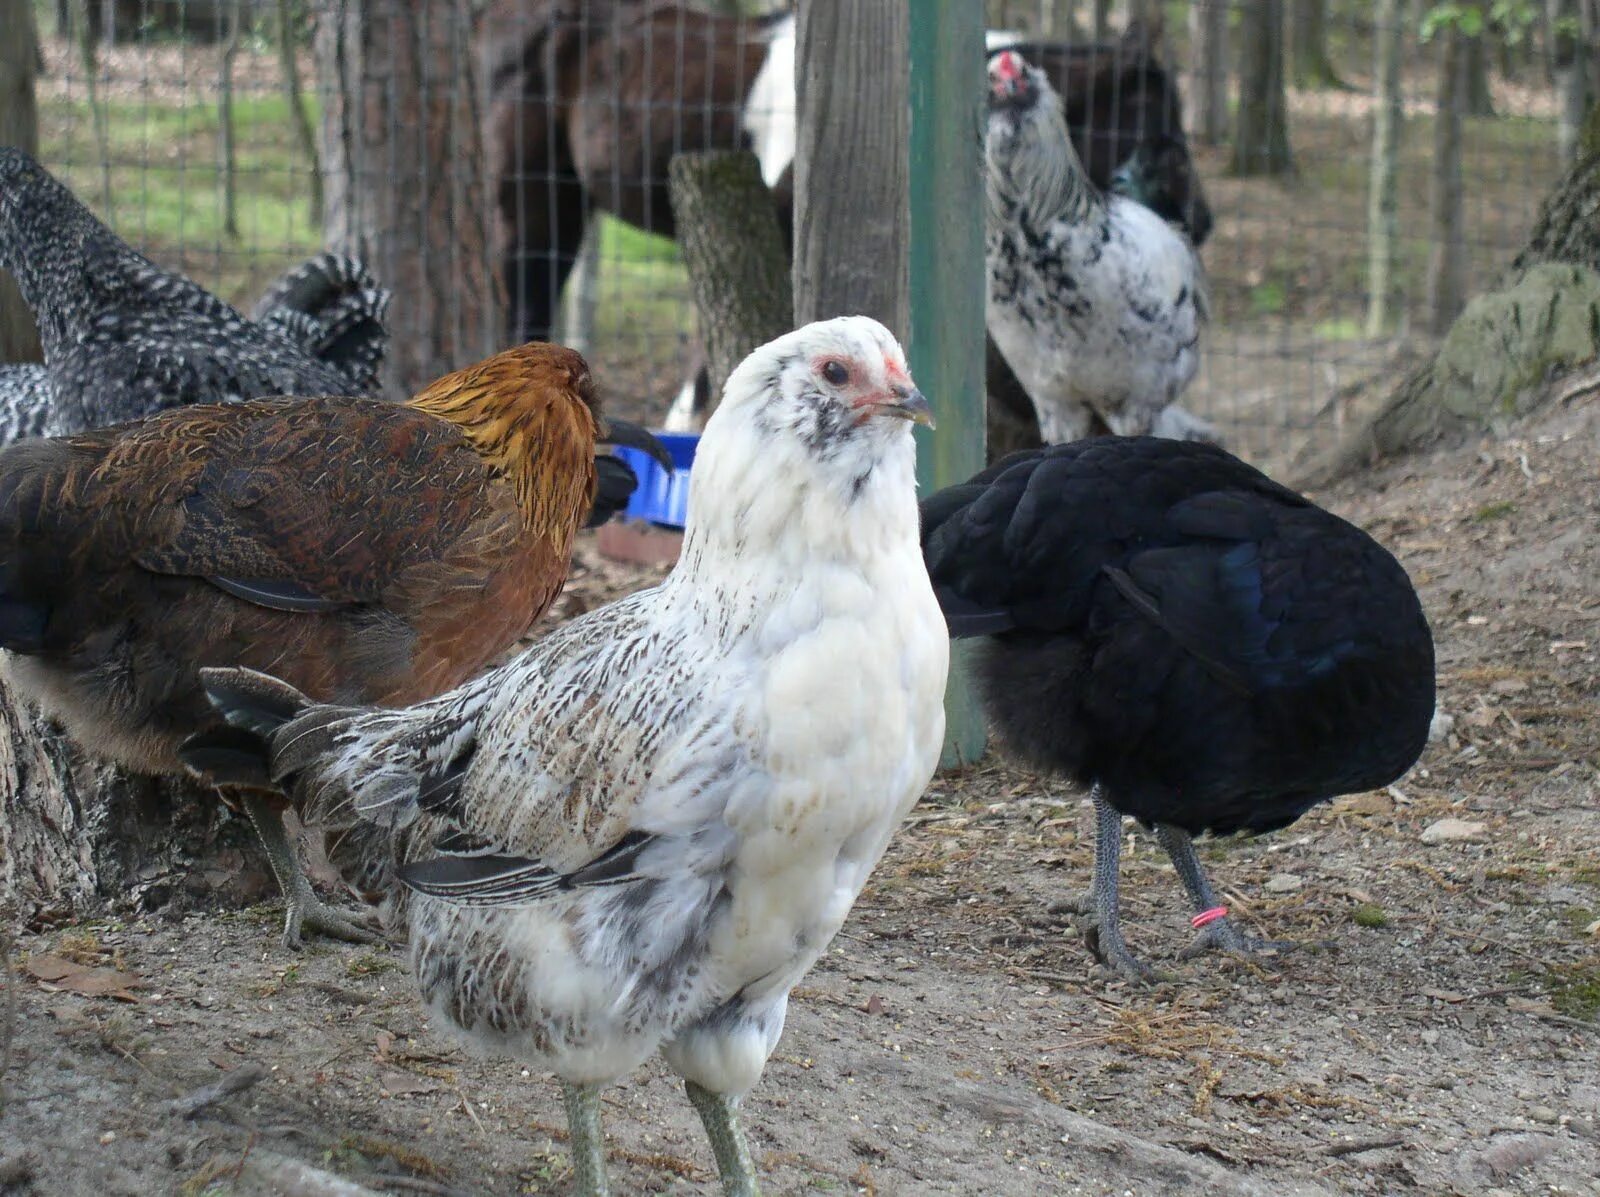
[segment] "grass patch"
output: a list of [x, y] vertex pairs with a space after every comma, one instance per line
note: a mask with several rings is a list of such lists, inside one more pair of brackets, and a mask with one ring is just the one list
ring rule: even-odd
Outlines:
[[1555, 966], [1549, 970], [1545, 979], [1553, 1007], [1559, 1012], [1569, 1017], [1588, 1020], [1600, 1013], [1600, 957], [1585, 962]]
[[1508, 501], [1498, 501], [1486, 504], [1478, 509], [1471, 518], [1473, 523], [1483, 523], [1490, 522], [1504, 518], [1516, 512], [1517, 508], [1515, 503]]
[[179, 268], [233, 303], [249, 301], [277, 272], [320, 249], [322, 231], [311, 222], [308, 169], [295, 142], [287, 101], [281, 96], [246, 96], [235, 98], [237, 238], [226, 233], [216, 106], [208, 103], [163, 104], [115, 101], [106, 104], [110, 165], [110, 205], [105, 204], [92, 113], [86, 99], [45, 98], [40, 113], [41, 159], [120, 235], [164, 265]]
[[1362, 903], [1355, 908], [1352, 913], [1352, 920], [1357, 925], [1364, 928], [1375, 929], [1381, 928], [1387, 925], [1389, 921], [1387, 914], [1380, 906], [1370, 903]]

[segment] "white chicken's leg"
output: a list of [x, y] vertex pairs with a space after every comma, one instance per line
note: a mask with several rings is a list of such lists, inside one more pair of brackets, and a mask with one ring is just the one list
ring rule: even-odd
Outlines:
[[739, 1119], [737, 1100], [704, 1088], [693, 1081], [686, 1081], [685, 1090], [701, 1119], [714, 1153], [726, 1197], [760, 1197], [756, 1173]]
[[289, 950], [298, 950], [303, 944], [302, 932], [306, 931], [353, 943], [377, 943], [381, 937], [348, 916], [324, 903], [316, 894], [301, 867], [286, 832], [281, 816], [258, 793], [246, 793], [242, 803], [260, 839], [284, 899], [286, 910], [283, 943]]
[[575, 1192], [578, 1197], [610, 1197], [611, 1190], [607, 1179], [603, 1135], [600, 1118], [599, 1091], [597, 1086], [572, 1084], [562, 1081], [562, 1089], [568, 1122], [570, 1147], [575, 1177]]

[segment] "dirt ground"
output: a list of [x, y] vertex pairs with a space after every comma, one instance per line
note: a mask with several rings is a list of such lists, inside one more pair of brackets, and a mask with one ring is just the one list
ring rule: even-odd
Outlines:
[[[1060, 903], [1089, 879], [1091, 827], [1079, 794], [995, 761], [936, 782], [891, 849], [833, 948], [796, 993], [783, 1043], [746, 1108], [769, 1194], [1370, 1193], [1600, 1195], [1600, 719], [1600, 489], [1600, 401], [1590, 394], [1498, 439], [1423, 455], [1362, 475], [1318, 497], [1395, 547], [1421, 588], [1439, 641], [1440, 708], [1451, 724], [1408, 777], [1386, 791], [1346, 797], [1271, 838], [1211, 845], [1204, 853], [1228, 901], [1257, 932], [1324, 944], [1252, 964], [1176, 958], [1189, 933], [1175, 877], [1148, 837], [1131, 827], [1124, 867], [1130, 944], [1175, 979], [1150, 989], [1098, 975]], [[557, 1091], [548, 1078], [465, 1055], [430, 1029], [413, 995], [401, 950], [313, 946], [295, 958], [278, 948], [276, 905], [240, 911], [116, 917], [21, 935], [4, 999], [14, 1005], [0, 1119], [0, 1192], [51, 1194], [567, 1193], [570, 1184]], [[690, 1106], [656, 1066], [608, 1092], [605, 1113], [618, 1192], [715, 1193], [715, 1173]], [[561, 614], [568, 617], [647, 577], [600, 561], [588, 546]], [[186, 1114], [173, 1100], [259, 1071], [264, 1080]], [[1435, 842], [1448, 818], [1465, 838]]]

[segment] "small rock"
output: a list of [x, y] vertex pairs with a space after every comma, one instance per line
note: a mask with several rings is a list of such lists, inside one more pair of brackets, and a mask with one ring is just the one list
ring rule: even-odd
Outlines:
[[1440, 1035], [1438, 1031], [1433, 1029], [1428, 1029], [1421, 1032], [1420, 1037], [1423, 1044], [1429, 1047], [1435, 1046], [1438, 1042]]
[[1593, 936], [1600, 936], [1600, 919], [1598, 919], [1586, 926], [1585, 930], [1585, 934]]
[[1558, 1111], [1548, 1106], [1536, 1105], [1528, 1109], [1528, 1116], [1531, 1120], [1542, 1123], [1555, 1124], [1559, 1119]]
[[1451, 732], [1455, 721], [1453, 716], [1441, 711], [1436, 710], [1431, 720], [1428, 735], [1428, 742], [1435, 743], [1441, 741]]
[[1433, 823], [1422, 832], [1420, 838], [1424, 845], [1436, 845], [1457, 842], [1472, 842], [1484, 840], [1487, 834], [1487, 827], [1484, 823], [1451, 818], [1444, 818]]
[[1294, 892], [1300, 890], [1304, 884], [1303, 878], [1298, 875], [1286, 873], [1273, 874], [1264, 885], [1266, 892], [1278, 894]]

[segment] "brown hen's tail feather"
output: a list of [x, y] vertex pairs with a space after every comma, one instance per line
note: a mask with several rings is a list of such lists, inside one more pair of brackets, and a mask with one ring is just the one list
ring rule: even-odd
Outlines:
[[330, 750], [341, 725], [358, 711], [352, 708], [317, 703], [293, 687], [269, 675], [245, 668], [205, 668], [200, 671], [201, 682], [213, 706], [229, 722], [227, 727], [212, 728], [192, 735], [179, 747], [178, 756], [191, 771], [214, 783], [276, 789], [295, 799], [295, 775]]

